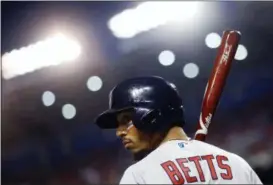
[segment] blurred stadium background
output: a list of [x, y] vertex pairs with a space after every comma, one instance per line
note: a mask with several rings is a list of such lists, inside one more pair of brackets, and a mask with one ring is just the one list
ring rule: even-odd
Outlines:
[[194, 133], [207, 80], [210, 73], [222, 33], [226, 29], [236, 29], [242, 32], [242, 38], [224, 91], [208, 137], [208, 142], [239, 154], [250, 163], [265, 184], [273, 184], [273, 64], [272, 60], [273, 26], [273, 2], [178, 2], [162, 2], [1, 2], [2, 25], [1, 34], [2, 86], [1, 125], [1, 164], [2, 184], [25, 185], [64, 185], [113, 184], [118, 183], [123, 172], [132, 162], [131, 157], [123, 148], [113, 131], [100, 131], [93, 123], [94, 117], [108, 106], [108, 93], [115, 84], [127, 78], [143, 75], [159, 75], [176, 84], [184, 101], [187, 125], [185, 129], [191, 137]]

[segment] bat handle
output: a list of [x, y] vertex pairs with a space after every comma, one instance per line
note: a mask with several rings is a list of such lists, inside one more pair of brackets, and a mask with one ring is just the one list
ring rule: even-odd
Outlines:
[[[201, 108], [203, 109], [200, 115], [199, 119], [198, 128], [195, 134], [194, 139], [202, 141], [205, 141], [206, 137], [208, 133], [208, 129], [214, 114], [214, 110], [210, 110], [207, 108], [205, 109], [203, 108], [208, 106], [204, 106]], [[208, 85], [205, 90], [205, 94], [206, 94], [208, 89]], [[206, 97], [203, 101], [203, 106], [204, 105], [204, 101], [205, 103], [207, 98]]]
[[[209, 113], [210, 114], [206, 117], [208, 118], [203, 118], [203, 114], [201, 113], [199, 120], [199, 127], [195, 134], [194, 139], [197, 140], [201, 141], [205, 141], [206, 137], [208, 133], [208, 128], [211, 122], [211, 121], [213, 114]], [[202, 121], [205, 120], [205, 123]]]
[[204, 141], [206, 140], [206, 135], [204, 134], [196, 134], [194, 137], [195, 140]]

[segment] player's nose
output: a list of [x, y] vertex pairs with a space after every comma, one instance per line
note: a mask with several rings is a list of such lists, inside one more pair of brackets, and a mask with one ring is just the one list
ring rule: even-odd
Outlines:
[[120, 138], [122, 138], [127, 135], [127, 131], [125, 127], [119, 126], [116, 131], [116, 136]]

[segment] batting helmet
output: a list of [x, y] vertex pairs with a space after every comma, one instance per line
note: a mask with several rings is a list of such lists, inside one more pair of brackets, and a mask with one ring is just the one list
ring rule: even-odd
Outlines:
[[118, 126], [117, 119], [117, 114], [123, 111], [128, 110], [133, 110], [134, 112], [132, 120], [135, 127], [141, 130], [148, 131], [154, 131], [162, 129], [170, 126], [174, 123], [179, 123], [181, 127], [184, 125], [183, 106], [182, 101], [174, 85], [164, 80], [163, 78], [154, 76], [147, 77], [139, 77], [126, 80], [122, 82], [112, 89], [109, 95], [109, 109], [101, 114], [96, 118], [95, 123], [101, 128], [115, 128]]

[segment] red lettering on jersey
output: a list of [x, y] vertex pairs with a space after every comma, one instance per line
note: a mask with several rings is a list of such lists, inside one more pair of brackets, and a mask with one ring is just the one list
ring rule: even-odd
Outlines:
[[176, 159], [176, 160], [183, 172], [188, 183], [192, 183], [197, 182], [197, 178], [194, 176], [191, 177], [189, 174], [190, 171], [191, 173], [191, 170], [183, 164], [186, 163], [188, 163], [188, 160], [185, 158], [178, 158], [180, 159]]
[[205, 179], [203, 171], [200, 164], [201, 157], [199, 156], [192, 156], [194, 157], [189, 157], [188, 159], [189, 161], [193, 161], [195, 164], [197, 170], [199, 174], [200, 180], [201, 182], [205, 182]]
[[217, 180], [218, 179], [214, 165], [212, 161], [213, 158], [214, 160], [214, 156], [212, 155], [207, 155], [200, 157], [204, 160], [206, 160], [210, 170], [211, 176], [213, 180]]
[[233, 177], [232, 173], [231, 168], [228, 164], [224, 164], [223, 161], [228, 161], [228, 158], [227, 157], [218, 155], [217, 157], [216, 155], [216, 159], [219, 167], [222, 169], [226, 170], [226, 173], [220, 173], [222, 178], [228, 180], [234, 179], [233, 178]]
[[184, 184], [184, 180], [185, 181], [181, 173], [173, 161], [167, 161], [161, 164], [161, 165], [165, 171], [168, 175], [169, 177], [172, 182], [172, 184], [180, 184], [178, 185]]

